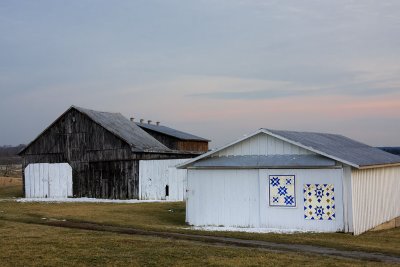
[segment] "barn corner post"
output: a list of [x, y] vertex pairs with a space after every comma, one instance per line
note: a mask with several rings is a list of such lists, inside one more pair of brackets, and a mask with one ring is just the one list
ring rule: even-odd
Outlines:
[[25, 159], [26, 158], [22, 157], [22, 164], [21, 168], [22, 168], [21, 172], [22, 178], [21, 176], [22, 180], [22, 197], [25, 198], [26, 198], [25, 179], [25, 170], [26, 166]]

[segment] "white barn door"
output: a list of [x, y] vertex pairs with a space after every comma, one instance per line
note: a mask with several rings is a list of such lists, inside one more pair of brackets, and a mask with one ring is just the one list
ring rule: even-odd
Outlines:
[[177, 169], [175, 166], [189, 160], [187, 159], [174, 159], [172, 160], [141, 160], [139, 163], [139, 198], [143, 200], [167, 200], [182, 201], [186, 199], [187, 170], [183, 169]]
[[72, 170], [71, 166], [67, 163], [58, 163], [54, 164], [44, 163], [39, 163], [35, 164], [29, 164], [25, 169], [25, 193], [27, 198], [65, 198], [73, 196], [72, 189]]

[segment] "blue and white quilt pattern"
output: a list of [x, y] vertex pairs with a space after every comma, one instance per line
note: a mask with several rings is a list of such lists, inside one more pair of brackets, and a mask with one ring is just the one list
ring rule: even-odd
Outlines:
[[303, 188], [304, 198], [304, 218], [307, 220], [335, 220], [335, 209], [334, 184], [304, 184], [304, 190]]
[[269, 205], [279, 207], [296, 207], [295, 190], [295, 175], [269, 175]]

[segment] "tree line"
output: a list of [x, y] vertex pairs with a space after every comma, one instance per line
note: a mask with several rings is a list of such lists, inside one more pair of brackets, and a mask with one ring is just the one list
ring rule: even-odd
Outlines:
[[21, 144], [17, 146], [10, 146], [8, 145], [4, 146], [0, 146], [0, 164], [19, 164], [21, 163], [21, 159], [20, 158], [17, 154], [25, 147], [25, 145]]

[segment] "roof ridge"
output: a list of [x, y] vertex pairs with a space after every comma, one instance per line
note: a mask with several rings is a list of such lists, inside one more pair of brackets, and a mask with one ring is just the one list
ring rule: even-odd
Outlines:
[[158, 132], [167, 135], [177, 138], [181, 140], [205, 141], [210, 142], [210, 140], [190, 133], [163, 125], [157, 125], [145, 123], [135, 122], [139, 127]]
[[[149, 134], [139, 127], [137, 126], [124, 116], [120, 113], [115, 113], [92, 110], [84, 108], [74, 107], [77, 110], [85, 114], [94, 121], [107, 130], [124, 141], [132, 147], [136, 148], [140, 151], [147, 152], [153, 152], [157, 151], [164, 152], [170, 152], [171, 150]], [[114, 116], [114, 118], [107, 118], [111, 121], [101, 121], [105, 118], [99, 118], [94, 114], [106, 114]], [[142, 136], [133, 135], [133, 133], [137, 133]], [[111, 122], [110, 125], [106, 122]], [[119, 121], [120, 125], [117, 125]], [[118, 116], [119, 118], [115, 117]]]

